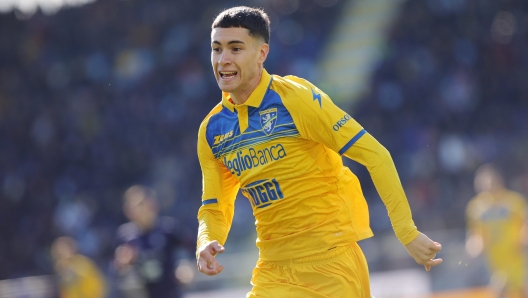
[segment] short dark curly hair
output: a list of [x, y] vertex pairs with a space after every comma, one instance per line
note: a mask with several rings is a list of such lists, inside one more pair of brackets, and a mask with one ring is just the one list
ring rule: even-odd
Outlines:
[[270, 21], [268, 16], [261, 8], [253, 8], [245, 6], [238, 6], [236, 7], [230, 8], [223, 11], [216, 17], [212, 24], [212, 29], [217, 28], [244, 28], [249, 30], [249, 35], [262, 38], [265, 43], [269, 44], [270, 36]]

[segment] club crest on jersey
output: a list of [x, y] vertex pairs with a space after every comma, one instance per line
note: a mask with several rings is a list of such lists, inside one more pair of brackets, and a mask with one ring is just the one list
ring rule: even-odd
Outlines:
[[260, 112], [260, 122], [263, 130], [266, 135], [267, 135], [271, 134], [274, 129], [277, 122], [277, 108], [271, 108], [273, 109], [268, 109]]

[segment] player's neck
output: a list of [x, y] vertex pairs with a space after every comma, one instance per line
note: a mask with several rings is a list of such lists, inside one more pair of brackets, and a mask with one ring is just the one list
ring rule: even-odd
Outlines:
[[236, 104], [244, 104], [249, 98], [255, 89], [256, 89], [260, 82], [262, 77], [262, 68], [261, 68], [258, 75], [253, 80], [248, 83], [248, 88], [247, 88], [238, 92], [234, 91], [236, 92], [229, 93], [232, 101]]
[[151, 221], [136, 221], [136, 225], [140, 228], [141, 231], [150, 231], [155, 225], [155, 220]]
[[490, 190], [490, 192], [493, 196], [498, 197], [496, 196], [500, 196], [500, 195], [504, 190], [504, 188], [494, 188]]

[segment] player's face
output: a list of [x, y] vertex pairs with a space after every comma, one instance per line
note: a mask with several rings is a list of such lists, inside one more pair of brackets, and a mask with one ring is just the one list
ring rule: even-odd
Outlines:
[[497, 190], [502, 188], [502, 177], [498, 173], [493, 170], [489, 169], [483, 169], [476, 175], [474, 183], [475, 184], [475, 188], [477, 192], [492, 191]]
[[52, 253], [54, 258], [59, 259], [66, 259], [70, 258], [74, 255], [75, 251], [75, 249], [69, 243], [64, 240], [60, 239], [57, 239], [52, 248]]
[[151, 226], [155, 220], [157, 216], [157, 209], [153, 201], [139, 195], [131, 198], [125, 203], [125, 213], [128, 218], [142, 226], [147, 227]]
[[249, 35], [249, 30], [244, 28], [213, 28], [211, 35], [212, 46], [211, 59], [215, 77], [219, 86], [222, 91], [230, 93], [234, 100], [241, 98], [244, 102], [256, 87], [260, 81], [260, 77], [262, 65], [267, 55], [269, 47], [260, 39]]

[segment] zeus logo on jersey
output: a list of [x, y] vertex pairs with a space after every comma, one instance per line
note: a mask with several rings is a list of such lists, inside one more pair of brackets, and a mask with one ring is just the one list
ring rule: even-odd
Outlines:
[[250, 147], [236, 152], [236, 156], [232, 159], [228, 160], [225, 156], [223, 162], [228, 169], [231, 173], [240, 176], [243, 171], [263, 165], [284, 158], [286, 155], [286, 151], [282, 144], [278, 144], [259, 150]]
[[336, 131], [337, 131], [348, 122], [348, 121], [353, 118], [348, 114], [345, 114], [342, 118], [337, 121], [333, 126], [333, 130]]
[[267, 207], [274, 201], [284, 198], [282, 191], [278, 182], [274, 179], [268, 179], [256, 181], [247, 185], [241, 189], [243, 194], [248, 198], [252, 206], [259, 208]]
[[220, 135], [214, 136], [214, 145], [216, 145], [222, 142], [228, 138], [233, 136], [233, 132], [232, 130], [222, 135]]

